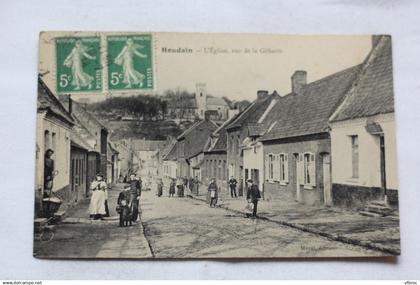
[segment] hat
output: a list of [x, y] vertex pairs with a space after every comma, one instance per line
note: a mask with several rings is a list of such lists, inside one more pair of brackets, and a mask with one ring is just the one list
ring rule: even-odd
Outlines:
[[131, 188], [129, 184], [128, 184], [124, 186], [124, 190], [131, 190]]
[[252, 179], [248, 179], [247, 182], [253, 183], [253, 180]]

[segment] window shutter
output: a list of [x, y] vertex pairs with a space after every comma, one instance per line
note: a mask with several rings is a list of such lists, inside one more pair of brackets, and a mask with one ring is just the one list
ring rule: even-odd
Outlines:
[[288, 183], [289, 181], [289, 167], [288, 154], [284, 154], [284, 168], [285, 178], [285, 182]]
[[310, 159], [309, 170], [310, 176], [311, 182], [310, 180], [310, 185], [314, 187], [316, 186], [316, 172], [315, 155], [313, 154], [310, 155]]
[[299, 161], [299, 168], [298, 166], [299, 174], [298, 172], [299, 177], [299, 181], [300, 185], [304, 185], [304, 180], [305, 182], [304, 175], [304, 167], [303, 158], [303, 154], [299, 154], [299, 158], [298, 163]]

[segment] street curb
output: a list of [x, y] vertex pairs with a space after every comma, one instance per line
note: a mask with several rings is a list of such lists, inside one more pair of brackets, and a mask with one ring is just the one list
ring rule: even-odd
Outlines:
[[[338, 234], [328, 233], [317, 229], [304, 226], [300, 224], [288, 222], [283, 220], [273, 220], [269, 218], [265, 217], [258, 216], [257, 219], [258, 219], [286, 226], [306, 232], [318, 235], [336, 241], [348, 244], [353, 245], [364, 247], [372, 250], [379, 251], [393, 255], [400, 255], [401, 251], [385, 247], [372, 242], [359, 240], [342, 236]], [[248, 213], [230, 208], [226, 206], [220, 205], [215, 206], [238, 214], [247, 215]], [[203, 199], [189, 195], [185, 196], [202, 202], [208, 202], [204, 199]]]
[[141, 216], [141, 214], [140, 213], [139, 221], [139, 225], [141, 228], [141, 234], [144, 238], [148, 246], [149, 250], [149, 252], [151, 256], [150, 258], [155, 258], [155, 254], [150, 242], [148, 238], [145, 233], [145, 226]]

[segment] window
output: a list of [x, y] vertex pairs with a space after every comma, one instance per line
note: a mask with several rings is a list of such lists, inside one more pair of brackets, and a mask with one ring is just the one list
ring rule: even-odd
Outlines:
[[359, 151], [358, 136], [356, 135], [352, 136], [351, 137], [351, 144], [352, 162], [352, 177], [354, 178], [358, 178], [359, 176]]
[[278, 157], [279, 163], [279, 181], [285, 183], [289, 182], [288, 181], [288, 154], [281, 153]]
[[273, 180], [274, 178], [274, 155], [272, 154], [268, 154], [267, 159], [267, 172], [268, 176], [267, 179], [269, 180]]
[[305, 153], [299, 155], [299, 162], [301, 174], [300, 177], [300, 182], [306, 186], [316, 187], [315, 167], [315, 155], [312, 153]]

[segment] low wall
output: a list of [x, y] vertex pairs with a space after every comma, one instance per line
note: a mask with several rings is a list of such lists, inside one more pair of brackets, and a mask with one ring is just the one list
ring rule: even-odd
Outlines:
[[355, 208], [360, 209], [366, 206], [370, 201], [375, 200], [380, 200], [384, 198], [384, 194], [382, 189], [377, 187], [367, 187], [351, 185], [339, 184], [332, 184], [332, 194], [333, 204], [339, 206], [350, 208]]

